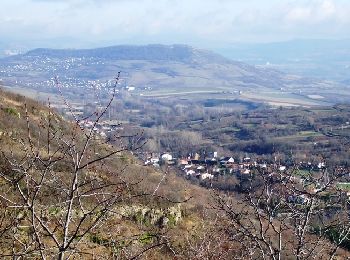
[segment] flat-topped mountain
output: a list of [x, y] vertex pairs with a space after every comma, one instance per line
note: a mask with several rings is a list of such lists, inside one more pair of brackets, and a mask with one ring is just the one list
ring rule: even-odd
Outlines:
[[103, 59], [124, 60], [136, 60], [159, 61], [169, 61], [184, 62], [186, 63], [195, 61], [198, 57], [209, 62], [223, 62], [221, 63], [229, 62], [230, 60], [208, 51], [195, 49], [186, 45], [155, 45], [136, 46], [128, 45], [113, 46], [93, 49], [47, 49], [43, 48], [35, 49], [26, 53], [25, 56], [47, 57], [54, 58], [64, 58], [73, 57], [77, 58], [84, 57], [90, 57]]
[[123, 45], [92, 49], [36, 49], [23, 54], [0, 59], [0, 76], [7, 85], [17, 85], [44, 90], [53, 86], [50, 79], [57, 75], [67, 87], [73, 87], [78, 85], [82, 87], [91, 81], [105, 81], [114, 77], [118, 71], [121, 71], [126, 85], [134, 85], [137, 94], [146, 97], [150, 96], [187, 95], [195, 94], [198, 98], [206, 98], [212, 94], [224, 94], [224, 98], [235, 98], [283, 104], [312, 105], [322, 105], [350, 100], [349, 88], [344, 85], [337, 83], [290, 75], [276, 70], [258, 67], [231, 60], [210, 51], [197, 49], [186, 45], [149, 45], [141, 46]]

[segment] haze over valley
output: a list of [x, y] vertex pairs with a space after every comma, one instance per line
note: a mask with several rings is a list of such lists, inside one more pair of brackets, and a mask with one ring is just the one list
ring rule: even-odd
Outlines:
[[344, 81], [343, 83], [286, 73], [272, 68], [252, 65], [228, 59], [213, 52], [199, 49], [185, 45], [160, 45], [130, 46], [126, 45], [93, 49], [63, 49], [59, 50], [51, 49], [35, 49], [24, 54], [7, 57], [0, 60], [0, 75], [5, 85], [27, 88], [49, 93], [55, 89], [53, 77], [58, 76], [63, 85], [70, 88], [81, 88], [82, 93], [93, 84], [103, 84], [108, 80], [114, 77], [117, 71], [122, 71], [123, 87], [132, 86], [133, 94], [145, 97], [160, 97], [185, 96], [197, 99], [218, 98], [235, 99], [288, 106], [298, 105], [305, 106], [328, 105], [347, 101], [350, 97], [349, 87]]
[[128, 1], [92, 0], [2, 0], [0, 15], [0, 259], [199, 259], [267, 259], [350, 259], [350, 3], [346, 0], [270, 0], [266, 1], [206, 0], [132, 0]]

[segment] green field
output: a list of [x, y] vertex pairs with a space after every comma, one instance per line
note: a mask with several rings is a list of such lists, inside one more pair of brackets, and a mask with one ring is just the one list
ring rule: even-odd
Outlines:
[[310, 137], [320, 137], [325, 136], [322, 133], [314, 131], [301, 131], [294, 135], [284, 136], [276, 137], [273, 139], [278, 140], [287, 140], [291, 141], [304, 140]]
[[310, 177], [308, 176], [312, 175], [312, 170], [311, 172], [308, 170], [301, 170], [299, 169], [293, 172], [294, 174], [295, 175], [301, 177]]
[[300, 131], [297, 136], [309, 137], [314, 136], [323, 136], [323, 134], [319, 132], [313, 131]]
[[276, 92], [268, 91], [258, 91], [256, 92], [247, 92], [243, 93], [243, 97], [248, 99], [253, 100], [264, 102], [274, 106], [310, 106], [310, 107], [314, 106], [318, 106], [327, 105], [327, 102], [312, 99], [292, 93], [288, 92], [282, 92], [274, 91]]
[[350, 191], [350, 183], [339, 183], [335, 186], [338, 188], [342, 190], [349, 191]]

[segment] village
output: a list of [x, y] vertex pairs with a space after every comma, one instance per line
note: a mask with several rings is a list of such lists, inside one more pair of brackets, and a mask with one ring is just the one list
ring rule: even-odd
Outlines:
[[115, 131], [119, 130], [123, 130], [123, 128], [120, 123], [116, 120], [105, 120], [101, 122], [92, 121], [87, 119], [79, 121], [79, 125], [81, 129], [83, 129], [92, 130], [95, 134], [100, 136], [103, 138], [107, 138], [108, 134]]
[[[325, 160], [313, 161], [304, 160], [291, 163], [277, 159], [268, 161], [248, 153], [244, 156], [238, 157], [229, 153], [220, 153], [213, 151], [205, 153], [198, 151], [193, 151], [186, 156], [181, 156], [177, 153], [170, 150], [160, 153], [150, 152], [143, 150], [135, 153], [145, 166], [158, 168], [162, 170], [167, 167], [181, 176], [190, 180], [198, 180], [199, 183], [214, 183], [223, 176], [232, 176], [241, 183], [251, 179], [253, 177], [262, 174], [272, 176], [288, 176], [297, 184], [307, 187], [310, 177], [323, 175], [321, 179], [313, 178], [315, 183], [308, 188], [310, 192], [315, 193], [319, 192], [329, 182], [329, 174], [332, 178], [337, 172], [336, 181], [332, 182], [332, 186], [334, 190], [338, 190], [350, 197], [350, 169], [348, 165], [340, 165], [336, 167], [330, 167]], [[114, 119], [104, 119], [97, 123], [87, 118], [78, 122], [82, 130], [83, 129], [91, 130], [102, 138], [106, 140], [116, 131], [124, 131], [128, 132], [131, 126], [127, 123]], [[79, 118], [86, 114], [84, 110], [84, 105], [78, 104], [73, 104], [69, 109], [65, 108], [64, 112], [67, 116]], [[293, 198], [292, 200], [304, 202], [308, 199], [301, 195], [297, 198]], [[96, 100], [94, 103], [99, 110], [103, 109]], [[127, 91], [133, 91], [133, 89], [124, 89]], [[314, 142], [314, 146], [318, 143]]]
[[[330, 178], [336, 177], [336, 181], [332, 181], [332, 185], [335, 190], [341, 191], [350, 198], [350, 168], [345, 166], [339, 166], [331, 170], [328, 169], [325, 161], [314, 162], [304, 161], [292, 164], [284, 163], [276, 159], [272, 163], [261, 159], [252, 158], [247, 155], [241, 159], [225, 155], [219, 156], [218, 152], [213, 152], [204, 154], [199, 152], [189, 153], [187, 157], [175, 157], [172, 152], [158, 153], [151, 153], [143, 151], [134, 154], [143, 162], [144, 166], [163, 169], [168, 167], [184, 177], [189, 179], [194, 178], [204, 182], [214, 182], [221, 176], [232, 176], [243, 182], [250, 179], [255, 175], [260, 174], [271, 176], [287, 176], [295, 183], [305, 186], [307, 186], [311, 176], [322, 176], [322, 178], [313, 178], [318, 180], [309, 188], [309, 192], [316, 193], [322, 190], [322, 188], [330, 182]], [[107, 138], [113, 131], [123, 130], [123, 126], [116, 120], [104, 120], [96, 124], [92, 121], [86, 120], [82, 120], [79, 124], [82, 129], [93, 130], [95, 133], [103, 138]], [[304, 202], [308, 199], [303, 195], [295, 199], [298, 201]], [[332, 171], [332, 174], [327, 173]]]
[[[211, 157], [203, 158], [197, 153], [191, 154], [186, 158], [174, 158], [171, 153], [153, 154], [146, 154], [144, 158], [144, 165], [158, 168], [164, 166], [170, 167], [185, 178], [196, 178], [202, 181], [214, 182], [220, 176], [234, 176], [240, 181], [245, 181], [250, 179], [257, 174], [262, 174], [274, 178], [274, 176], [284, 176], [289, 178], [294, 183], [299, 184], [305, 187], [309, 186], [310, 176], [314, 174], [323, 177], [319, 178], [312, 179], [317, 180], [314, 185], [310, 185], [309, 192], [314, 194], [323, 190], [324, 186], [331, 184], [334, 190], [340, 191], [350, 199], [349, 183], [350, 173], [350, 168], [337, 167], [332, 174], [338, 173], [337, 180], [333, 182], [324, 161], [314, 164], [310, 162], [300, 162], [295, 165], [284, 165], [277, 162], [269, 163], [259, 160], [254, 160], [247, 156], [240, 160], [229, 156], [225, 156], [219, 157], [217, 152], [213, 152]], [[309, 199], [306, 195], [293, 196], [288, 197], [289, 201], [304, 203]]]

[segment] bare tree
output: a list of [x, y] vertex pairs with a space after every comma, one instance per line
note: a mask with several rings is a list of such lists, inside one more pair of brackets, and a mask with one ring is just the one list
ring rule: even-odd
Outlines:
[[[109, 90], [110, 98], [105, 106], [88, 117], [81, 119], [72, 114], [74, 118], [73, 123], [69, 123], [53, 112], [50, 107], [40, 112], [41, 117], [30, 112], [30, 108], [25, 106], [24, 119], [26, 128], [25, 133], [15, 135], [7, 139], [7, 148], [2, 150], [0, 175], [1, 187], [0, 192], [1, 212], [0, 221], [1, 257], [10, 257], [14, 259], [34, 258], [49, 259], [67, 259], [90, 253], [83, 248], [88, 235], [95, 231], [104, 224], [110, 215], [120, 213], [115, 210], [117, 205], [124, 203], [130, 203], [133, 199], [147, 194], [138, 192], [133, 188], [138, 183], [132, 183], [124, 178], [123, 172], [126, 168], [117, 172], [110, 164], [113, 160], [127, 156], [124, 152], [131, 148], [123, 144], [123, 140], [131, 136], [122, 136], [115, 132], [108, 140], [96, 131], [100, 122], [104, 117], [116, 96], [116, 90], [120, 74], [118, 73], [113, 87]], [[137, 255], [164, 243], [159, 235], [156, 243], [136, 254]], [[82, 122], [88, 119], [92, 123], [88, 129]], [[74, 112], [68, 101], [63, 99], [70, 112]], [[133, 140], [139, 141], [139, 135], [133, 135]], [[135, 144], [133, 149], [137, 149], [143, 144]], [[56, 80], [57, 86], [60, 90], [60, 83]]]
[[297, 177], [298, 169], [296, 167], [288, 172], [282, 172], [277, 169], [270, 171], [259, 170], [245, 180], [249, 183], [237, 203], [237, 198], [233, 199], [218, 192], [214, 193], [215, 207], [223, 215], [225, 233], [229, 235], [229, 240], [239, 245], [233, 258], [254, 259], [284, 259], [289, 257], [295, 259], [333, 259], [341, 250], [341, 254], [349, 254], [340, 248], [349, 240], [350, 220], [348, 212], [348, 200], [344, 198], [343, 193], [336, 188], [336, 180], [345, 173], [337, 170], [331, 174], [325, 169], [316, 172], [310, 172], [303, 178]]

